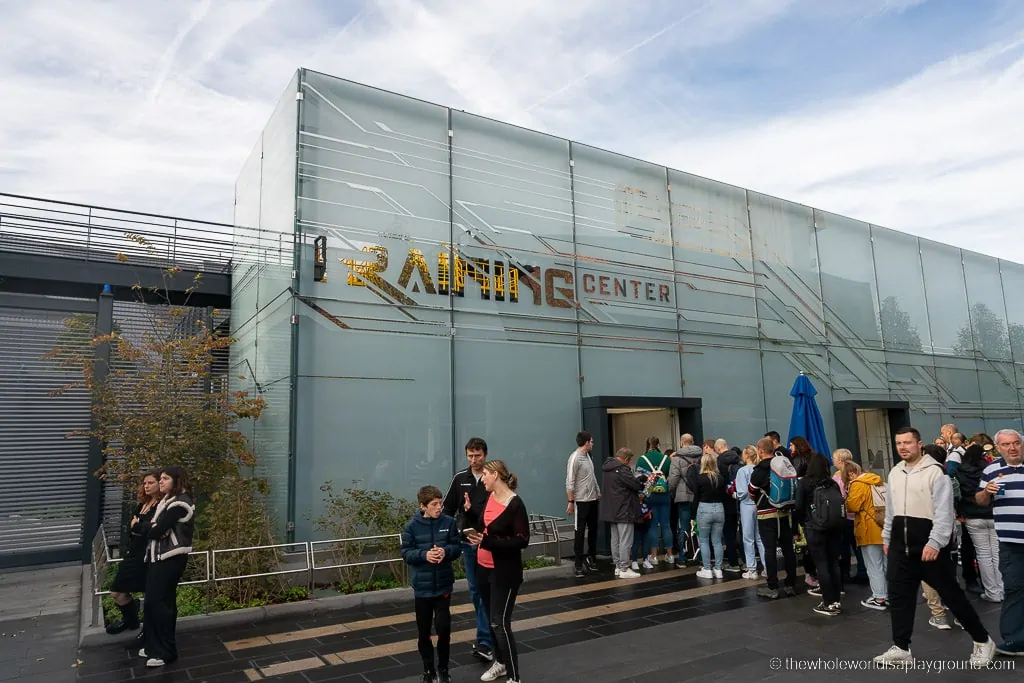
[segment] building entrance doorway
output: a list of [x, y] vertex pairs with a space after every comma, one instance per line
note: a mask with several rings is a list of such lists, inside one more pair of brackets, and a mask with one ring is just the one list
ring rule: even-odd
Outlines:
[[629, 448], [638, 456], [645, 452], [645, 443], [648, 438], [654, 436], [660, 440], [660, 448], [663, 452], [676, 446], [680, 432], [677, 411], [669, 408], [612, 408], [608, 410], [610, 416], [612, 437], [611, 442], [614, 450], [624, 446]]
[[836, 426], [837, 446], [849, 448], [864, 471], [869, 471], [878, 474], [885, 481], [896, 462], [894, 436], [896, 431], [909, 424], [909, 404], [904, 402], [888, 402], [853, 401], [834, 403]]

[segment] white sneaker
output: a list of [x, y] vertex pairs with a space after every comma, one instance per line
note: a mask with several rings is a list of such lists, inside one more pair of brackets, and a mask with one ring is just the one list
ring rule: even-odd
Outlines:
[[146, 667], [153, 668], [165, 666], [165, 661], [161, 659], [157, 658], [149, 658], [146, 663]]
[[145, 649], [140, 649], [138, 652], [138, 656], [141, 658], [147, 658], [147, 655]]
[[634, 572], [638, 572], [640, 568], [638, 562], [633, 560], [631, 564], [631, 568]]
[[494, 681], [506, 674], [506, 666], [498, 662], [494, 662], [490, 668], [485, 673], [481, 675], [480, 680], [483, 681]]
[[665, 560], [667, 564], [672, 565], [676, 564], [676, 559], [675, 557], [671, 555], [667, 555]]
[[703, 579], [711, 579], [715, 577], [711, 570], [701, 568], [696, 574], [697, 577]]
[[996, 650], [996, 645], [992, 639], [989, 637], [985, 643], [974, 643], [972, 653], [970, 657], [970, 663], [973, 668], [983, 668], [989, 663], [993, 661]]
[[756, 569], [748, 569], [742, 574], [742, 578], [749, 580], [759, 580], [759, 575]]
[[713, 569], [713, 575], [715, 579], [722, 579], [724, 578], [724, 574], [722, 569], [716, 568], [717, 569]]
[[617, 566], [614, 570], [614, 575], [617, 579], [620, 575], [620, 571], [621, 571]]
[[656, 565], [659, 564], [659, 559], [657, 555], [653, 555], [655, 556], [649, 556], [649, 558], [648, 558], [652, 565]]
[[619, 572], [616, 578], [625, 579], [629, 579], [638, 578], [642, 575], [629, 569]]
[[913, 664], [914, 660], [910, 650], [904, 650], [894, 645], [889, 650], [873, 659], [874, 664], [879, 667], [885, 668], [893, 666]]
[[654, 566], [650, 558], [648, 558], [644, 560], [643, 565], [644, 569], [651, 570], [653, 570]]

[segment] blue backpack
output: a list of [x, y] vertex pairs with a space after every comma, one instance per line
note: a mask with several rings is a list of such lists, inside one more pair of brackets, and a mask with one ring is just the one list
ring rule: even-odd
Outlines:
[[776, 508], [782, 509], [796, 506], [797, 472], [789, 458], [781, 454], [777, 454], [772, 459], [770, 465], [770, 483], [768, 495], [769, 502]]

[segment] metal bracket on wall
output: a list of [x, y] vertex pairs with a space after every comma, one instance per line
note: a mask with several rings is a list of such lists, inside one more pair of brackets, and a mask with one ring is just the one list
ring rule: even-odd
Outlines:
[[300, 101], [304, 100], [304, 93], [301, 91], [297, 92], [296, 93], [296, 98], [294, 98], [298, 101]]
[[299, 317], [296, 313], [291, 316], [291, 325], [295, 325], [299, 324]]

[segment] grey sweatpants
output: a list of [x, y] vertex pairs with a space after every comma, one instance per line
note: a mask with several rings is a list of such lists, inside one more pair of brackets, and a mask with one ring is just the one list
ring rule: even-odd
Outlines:
[[630, 556], [633, 543], [634, 529], [634, 523], [611, 523], [611, 552], [614, 564], [618, 569], [623, 570], [628, 569], [630, 565]]

